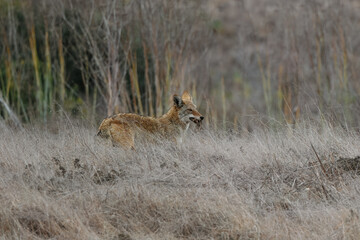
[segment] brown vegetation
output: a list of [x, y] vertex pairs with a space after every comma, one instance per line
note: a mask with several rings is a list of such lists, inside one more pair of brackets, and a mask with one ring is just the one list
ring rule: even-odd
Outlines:
[[131, 152], [107, 146], [94, 138], [93, 128], [84, 128], [82, 124], [64, 121], [51, 128], [37, 127], [20, 131], [13, 131], [2, 125], [0, 144], [0, 236], [5, 239], [21, 238], [34, 239], [222, 239], [357, 239], [359, 235], [359, 214], [358, 187], [359, 135], [318, 124], [316, 128], [305, 125], [296, 130], [286, 130], [278, 132], [262, 131], [243, 136], [210, 132], [190, 134], [183, 145], [176, 146], [172, 143], [164, 142], [160, 145], [145, 145]]
[[[350, 0], [228, 0], [188, 1], [166, 0], [0, 0], [0, 120], [0, 151], [0, 239], [295, 239], [360, 239], [359, 168], [360, 52], [360, 14], [358, 1]], [[182, 145], [178, 145], [159, 139], [156, 145], [145, 142], [132, 152], [108, 146], [94, 138], [99, 121], [112, 113], [127, 112], [157, 117], [167, 111], [171, 94], [189, 89], [199, 109], [205, 115], [203, 132], [190, 133]]]
[[[189, 89], [203, 112], [207, 114], [206, 125], [213, 127], [233, 127], [245, 130], [253, 128], [257, 119], [266, 124], [278, 121], [294, 124], [301, 119], [312, 117], [324, 117], [345, 127], [358, 126], [359, 107], [360, 43], [358, 36], [360, 15], [357, 1], [317, 0], [296, 1], [280, 0], [260, 0], [255, 2], [250, 0], [207, 1], [146, 0], [66, 1], [0, 0], [0, 88], [4, 101], [22, 121], [29, 122], [37, 120], [48, 121], [64, 112], [96, 122], [104, 117], [120, 112], [132, 112], [156, 117], [166, 112], [171, 93]], [[8, 120], [12, 119], [4, 107], [0, 107], [0, 115]]]

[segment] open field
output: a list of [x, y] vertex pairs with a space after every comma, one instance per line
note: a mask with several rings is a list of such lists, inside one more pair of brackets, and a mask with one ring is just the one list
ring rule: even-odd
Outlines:
[[[0, 239], [266, 239], [360, 239], [360, 188], [358, 164], [360, 160], [360, 5], [358, 0], [199, 0], [195, 1], [159, 0], [0, 0]], [[104, 117], [127, 112], [159, 118], [167, 110], [174, 94], [180, 94], [185, 90], [189, 91], [200, 113], [205, 116], [202, 129], [190, 133], [182, 145], [164, 142], [158, 145], [140, 145], [133, 152], [112, 147], [94, 137], [99, 124]]]
[[52, 127], [29, 127], [22, 131], [12, 130], [0, 124], [0, 239], [250, 239], [358, 239], [360, 234], [359, 213], [360, 208], [359, 181], [356, 156], [360, 155], [360, 136], [326, 124], [300, 124], [295, 130], [284, 127], [282, 131], [261, 131], [245, 134], [204, 132], [191, 134], [181, 147], [166, 142], [161, 146], [143, 146], [134, 151], [125, 152], [118, 148], [110, 147], [94, 138], [96, 127], [85, 127], [81, 124], [64, 121]]

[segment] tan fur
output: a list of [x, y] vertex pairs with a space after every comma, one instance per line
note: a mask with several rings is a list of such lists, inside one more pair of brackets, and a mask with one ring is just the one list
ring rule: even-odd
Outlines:
[[158, 118], [140, 116], [140, 115], [129, 113], [121, 113], [104, 119], [101, 124], [97, 135], [111, 140], [114, 146], [121, 146], [127, 149], [131, 148], [134, 149], [135, 145], [135, 136], [139, 134], [141, 138], [151, 139], [151, 136], [158, 136], [173, 140], [180, 136], [182, 132], [186, 129], [188, 124], [191, 122], [198, 124], [202, 121], [203, 117], [196, 109], [196, 106], [193, 104], [192, 99], [188, 92], [185, 91], [182, 96], [180, 101], [180, 97], [174, 94], [174, 104], [167, 113]]

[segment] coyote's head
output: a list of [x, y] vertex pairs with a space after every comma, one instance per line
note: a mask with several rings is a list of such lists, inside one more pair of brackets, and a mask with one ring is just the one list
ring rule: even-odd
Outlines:
[[193, 122], [199, 126], [201, 122], [204, 118], [204, 116], [197, 111], [196, 107], [197, 106], [193, 103], [192, 98], [188, 92], [184, 91], [183, 95], [181, 97], [177, 95], [173, 96], [174, 105], [179, 109], [179, 117], [182, 122], [187, 123]]

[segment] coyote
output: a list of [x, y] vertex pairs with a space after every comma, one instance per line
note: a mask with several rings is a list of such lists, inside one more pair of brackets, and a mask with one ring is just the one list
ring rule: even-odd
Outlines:
[[158, 136], [175, 141], [180, 142], [182, 141], [182, 137], [189, 128], [190, 123], [193, 123], [199, 126], [204, 117], [196, 109], [196, 105], [193, 103], [192, 98], [186, 90], [181, 97], [177, 95], [173, 95], [173, 105], [168, 112], [158, 118], [140, 116], [140, 115], [129, 113], [121, 113], [104, 119], [100, 125], [97, 135], [111, 140], [114, 146], [120, 146], [126, 149], [135, 149], [135, 137], [137, 136], [143, 139], [154, 139]]

